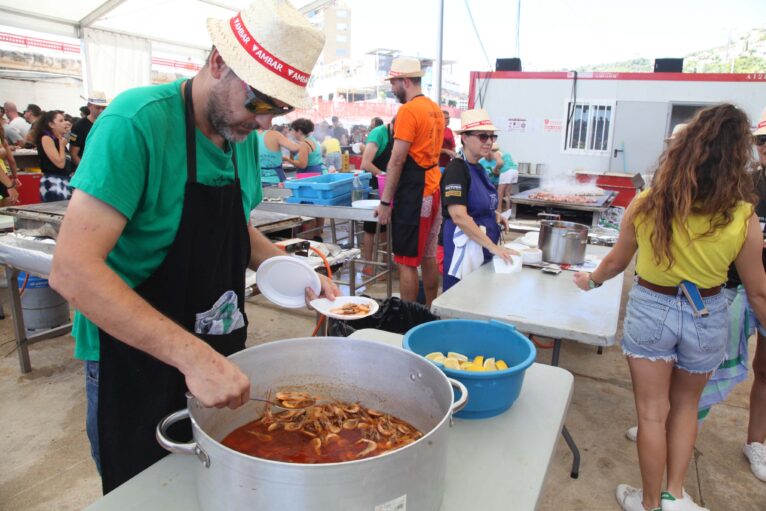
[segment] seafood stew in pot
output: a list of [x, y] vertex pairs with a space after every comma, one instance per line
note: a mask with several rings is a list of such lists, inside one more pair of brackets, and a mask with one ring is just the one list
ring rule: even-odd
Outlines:
[[336, 463], [373, 457], [405, 446], [422, 437], [422, 433], [410, 424], [389, 414], [355, 403], [334, 400], [328, 403], [297, 410], [289, 410], [273, 413], [267, 404], [263, 416], [234, 430], [223, 439], [222, 444], [232, 449], [245, 454], [274, 461], [297, 463]]

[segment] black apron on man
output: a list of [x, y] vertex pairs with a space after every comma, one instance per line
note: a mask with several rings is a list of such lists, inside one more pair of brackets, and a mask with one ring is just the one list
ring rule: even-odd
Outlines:
[[[134, 290], [160, 312], [190, 332], [194, 332], [196, 315], [209, 310], [228, 291], [235, 291], [238, 310], [244, 315], [244, 289], [245, 271], [250, 259], [250, 243], [236, 162], [233, 153], [235, 177], [233, 184], [217, 187], [208, 186], [197, 182], [195, 130], [192, 97], [192, 80], [184, 84], [187, 161], [187, 179], [181, 220], [174, 240], [160, 266]], [[187, 389], [184, 376], [180, 371], [114, 338], [100, 329], [100, 368], [98, 425], [103, 491], [107, 493], [168, 454], [155, 440], [155, 426], [167, 414], [186, 407], [185, 393]], [[219, 335], [195, 334], [224, 356], [234, 353], [245, 347], [247, 320], [245, 316], [243, 326], [229, 333]], [[188, 422], [173, 433], [175, 439], [186, 440], [192, 436]]]
[[408, 154], [402, 169], [393, 200], [391, 216], [393, 253], [400, 256], [411, 257], [418, 257], [418, 239], [426, 171], [435, 166], [424, 168], [418, 165], [412, 157]]

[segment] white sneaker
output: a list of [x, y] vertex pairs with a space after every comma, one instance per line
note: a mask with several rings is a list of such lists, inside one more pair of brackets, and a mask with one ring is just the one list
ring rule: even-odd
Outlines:
[[[643, 497], [642, 490], [634, 488], [626, 484], [619, 484], [616, 490], [616, 497], [618, 502], [624, 511], [646, 511], [642, 502]], [[657, 508], [651, 511], [657, 511], [661, 508]]]
[[635, 442], [637, 441], [637, 438], [638, 426], [632, 426], [626, 430], [625, 435], [630, 441]]
[[661, 497], [661, 511], [710, 511], [706, 508], [704, 508], [696, 504], [685, 490], [683, 490], [683, 498], [676, 498], [669, 492], [662, 492]]
[[766, 447], [765, 443], [753, 442], [752, 443], [743, 445], [743, 452], [750, 462], [751, 472], [760, 480], [766, 482]]

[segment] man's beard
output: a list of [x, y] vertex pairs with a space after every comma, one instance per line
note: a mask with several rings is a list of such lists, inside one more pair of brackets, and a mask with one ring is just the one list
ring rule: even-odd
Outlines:
[[396, 91], [395, 90], [394, 94], [401, 104], [405, 104], [407, 101], [406, 96], [406, 92], [404, 89], [400, 89]]
[[[235, 132], [232, 128], [231, 120], [234, 116], [230, 107], [230, 90], [229, 83], [234, 77], [230, 74], [215, 85], [209, 93], [207, 107], [208, 120], [216, 132], [226, 140], [231, 143], [236, 143], [244, 141], [250, 133]], [[250, 128], [252, 132], [259, 127], [258, 122], [242, 126], [246, 128]]]

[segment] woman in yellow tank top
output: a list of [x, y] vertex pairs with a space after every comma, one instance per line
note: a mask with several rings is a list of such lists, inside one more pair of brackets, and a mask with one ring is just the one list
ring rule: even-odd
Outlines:
[[[637, 197], [625, 213], [618, 242], [593, 273], [575, 273], [575, 284], [587, 291], [624, 271], [637, 251], [637, 277], [627, 305], [622, 346], [630, 369], [638, 418], [638, 455], [642, 481], [642, 490], [621, 483], [617, 488], [617, 499], [624, 510], [692, 511], [701, 509], [682, 488], [696, 438], [698, 401], [706, 382], [723, 359], [728, 335], [728, 305], [721, 291], [730, 264], [734, 262], [746, 289], [751, 306], [761, 323], [766, 319], [766, 279], [761, 262], [763, 236], [753, 209], [752, 181], [746, 171], [752, 160], [750, 123], [745, 113], [726, 103], [701, 110], [671, 143], [661, 158], [650, 189]], [[702, 300], [695, 308], [678, 286], [683, 282], [694, 283]], [[663, 475], [667, 467], [667, 489], [662, 491]]]

